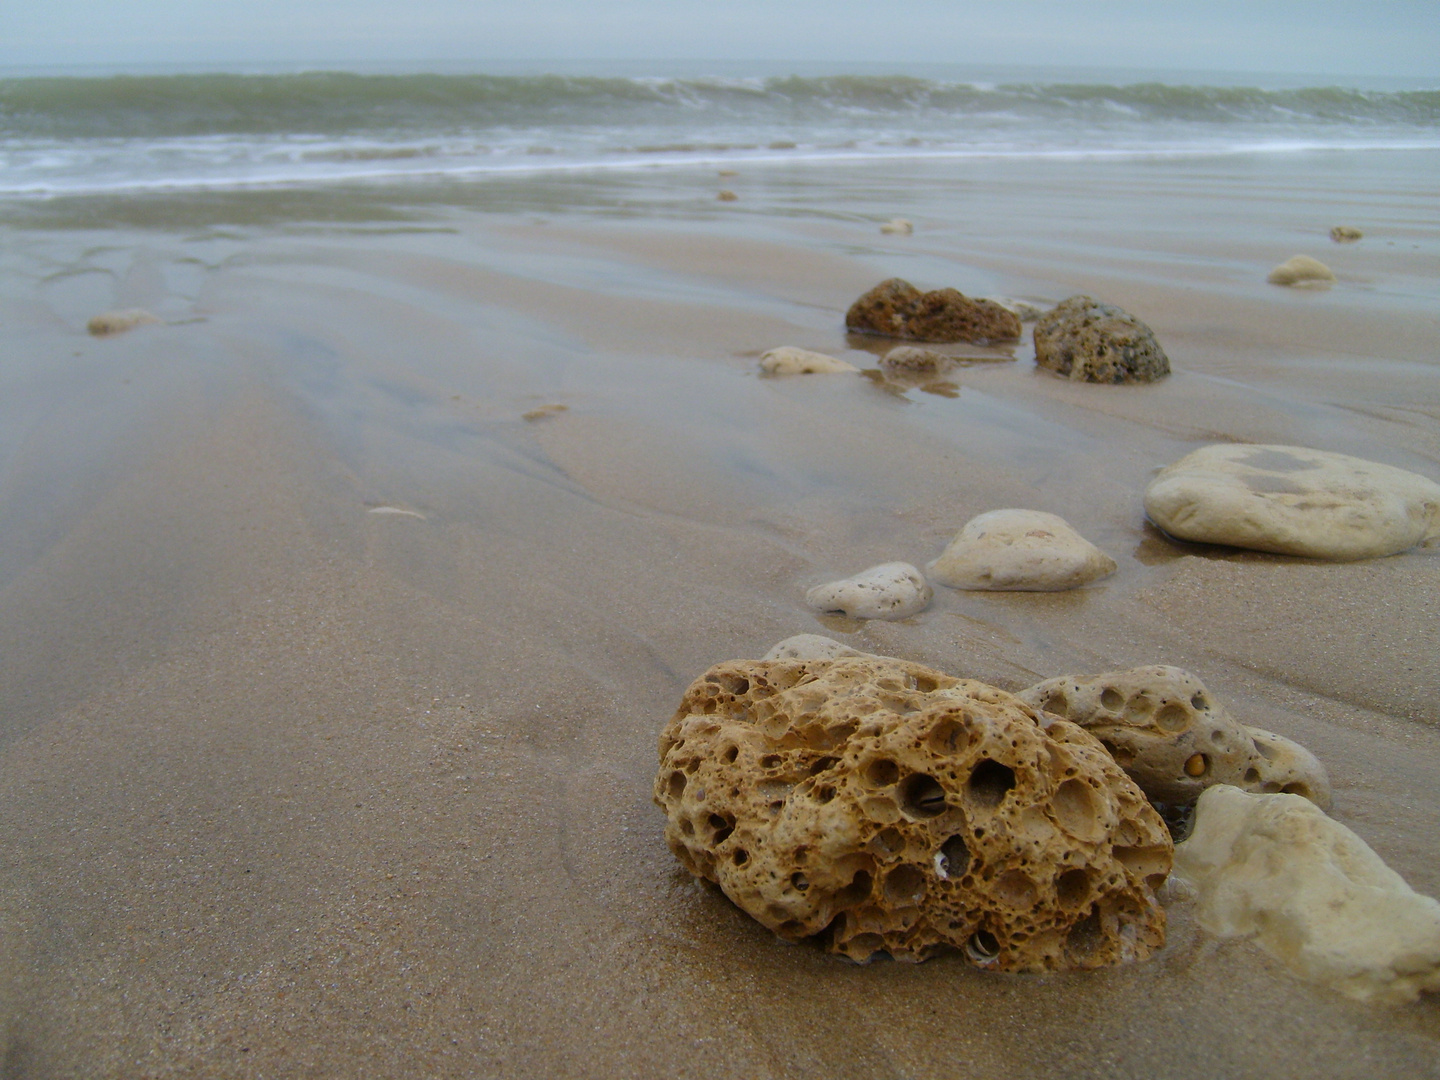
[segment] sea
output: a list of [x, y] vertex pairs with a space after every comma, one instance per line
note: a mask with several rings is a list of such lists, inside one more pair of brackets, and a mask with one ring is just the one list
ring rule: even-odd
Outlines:
[[924, 67], [904, 71], [855, 64], [843, 69], [801, 65], [690, 65], [497, 65], [485, 70], [0, 71], [0, 221], [91, 222], [108, 200], [194, 200], [213, 206], [217, 194], [291, 192], [384, 195], [383, 203], [467, 202], [508, 181], [840, 163], [1266, 155], [1271, 157], [1328, 151], [1358, 154], [1440, 149], [1440, 80], [1215, 73]]

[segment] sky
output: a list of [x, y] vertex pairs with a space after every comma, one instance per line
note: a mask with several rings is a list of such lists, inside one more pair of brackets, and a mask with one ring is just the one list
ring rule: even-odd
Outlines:
[[902, 72], [906, 64], [1007, 65], [1440, 77], [1440, 2], [1433, 0], [1047, 0], [582, 0], [42, 0], [0, 0], [0, 67], [146, 66], [357, 65], [463, 66], [550, 60], [800, 61], [813, 64], [882, 63]]

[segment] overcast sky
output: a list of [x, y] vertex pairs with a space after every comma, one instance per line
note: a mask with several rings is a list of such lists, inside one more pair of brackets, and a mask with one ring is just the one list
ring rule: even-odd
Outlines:
[[536, 59], [791, 60], [813, 62], [879, 61], [903, 71], [904, 62], [1292, 72], [1411, 76], [1440, 75], [1440, 0], [1191, 0], [863, 0], [251, 0], [0, 0], [0, 65], [234, 65], [277, 63], [474, 63]]

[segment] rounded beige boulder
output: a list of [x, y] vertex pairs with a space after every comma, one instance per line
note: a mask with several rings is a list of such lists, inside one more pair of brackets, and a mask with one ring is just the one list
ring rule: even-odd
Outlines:
[[935, 561], [926, 566], [930, 576], [940, 583], [957, 589], [1016, 591], [1060, 591], [1078, 587], [1113, 573], [1118, 565], [1058, 516], [1041, 510], [1003, 509], [984, 513], [970, 520]]
[[1296, 255], [1273, 268], [1267, 277], [1267, 281], [1272, 284], [1286, 286], [1309, 285], [1327, 285], [1336, 281], [1333, 271], [1323, 263], [1309, 256]]
[[1228, 545], [1275, 553], [1334, 560], [1355, 560], [1399, 553], [1436, 534], [1440, 497], [1440, 485], [1406, 470], [1340, 454], [1292, 446], [1221, 444], [1201, 448], [1162, 470], [1146, 489], [1143, 506], [1151, 521], [1168, 534], [1181, 540]]
[[934, 592], [916, 567], [904, 562], [890, 562], [871, 567], [851, 577], [812, 588], [806, 593], [806, 604], [821, 613], [846, 615], [854, 618], [895, 620], [906, 618], [923, 610], [931, 601]]
[[760, 358], [760, 368], [764, 374], [777, 376], [807, 374], [852, 373], [859, 371], [858, 367], [846, 361], [824, 354], [791, 346], [784, 346], [764, 352]]

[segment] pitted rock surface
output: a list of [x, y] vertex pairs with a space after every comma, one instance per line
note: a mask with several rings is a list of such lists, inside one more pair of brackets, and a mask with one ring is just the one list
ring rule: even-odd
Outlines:
[[873, 566], [849, 578], [813, 587], [806, 594], [806, 604], [818, 612], [846, 615], [853, 618], [897, 620], [907, 618], [925, 609], [933, 598], [933, 590], [918, 569], [911, 564], [897, 561]]
[[1034, 707], [1065, 718], [1094, 734], [1152, 801], [1168, 804], [1191, 805], [1207, 787], [1224, 783], [1255, 793], [1283, 792], [1302, 796], [1327, 809], [1332, 789], [1325, 769], [1304, 747], [1279, 735], [1238, 723], [1213, 697], [1197, 677], [1177, 667], [1160, 665], [1090, 676], [1065, 676], [1045, 681], [1022, 691], [1017, 697]]
[[692, 684], [660, 738], [655, 800], [667, 813], [666, 842], [686, 869], [718, 884], [732, 901], [785, 940], [820, 936], [830, 950], [860, 962], [883, 950], [900, 960], [920, 961], [947, 949], [961, 950], [976, 964], [1004, 972], [1090, 968], [1143, 959], [1163, 944], [1165, 919], [1154, 893], [1169, 872], [1174, 847], [1160, 817], [1096, 739], [1074, 724], [1041, 715], [1005, 691], [898, 659], [873, 657], [792, 661], [732, 661], [714, 666]]
[[1016, 340], [1021, 336], [1021, 322], [1014, 313], [990, 300], [969, 298], [951, 287], [925, 293], [902, 279], [893, 278], [880, 283], [856, 300], [847, 311], [846, 328], [851, 331], [932, 342], [979, 342]]
[[1068, 298], [1040, 318], [1033, 330], [1036, 364], [1075, 381], [1116, 384], [1154, 381], [1171, 374], [1168, 358], [1148, 325], [1121, 309], [1083, 294]]
[[1063, 518], [1047, 512], [1012, 508], [987, 512], [969, 520], [940, 556], [925, 567], [933, 580], [957, 589], [1011, 591], [1057, 591], [1076, 588], [1114, 573], [1118, 564], [1074, 530]]

